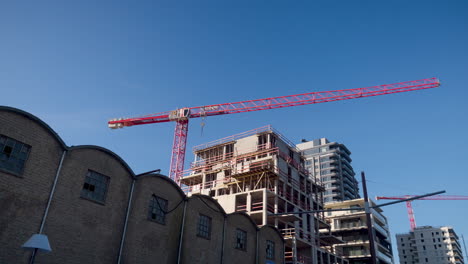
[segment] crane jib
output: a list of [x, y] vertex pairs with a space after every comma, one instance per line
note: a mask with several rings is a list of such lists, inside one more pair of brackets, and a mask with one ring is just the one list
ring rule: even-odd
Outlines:
[[424, 79], [370, 87], [359, 88], [328, 91], [322, 91], [275, 97], [237, 102], [182, 108], [171, 111], [131, 118], [123, 118], [110, 120], [107, 125], [113, 129], [121, 128], [129, 126], [168, 122], [176, 122], [176, 129], [174, 135], [174, 142], [172, 151], [171, 166], [169, 176], [177, 182], [178, 182], [183, 170], [183, 162], [186, 148], [185, 144], [188, 131], [188, 119], [193, 118], [240, 113], [305, 105], [368, 97], [389, 94], [413, 91], [438, 87], [441, 85], [437, 78]]

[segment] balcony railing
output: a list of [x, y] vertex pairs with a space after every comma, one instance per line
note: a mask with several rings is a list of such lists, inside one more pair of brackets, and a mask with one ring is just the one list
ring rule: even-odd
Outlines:
[[370, 251], [366, 249], [362, 249], [348, 250], [346, 248], [344, 249], [343, 250], [343, 256], [348, 257], [353, 257], [366, 256], [370, 255]]
[[358, 228], [363, 228], [367, 227], [363, 222], [359, 221], [360, 222], [346, 223], [341, 223], [335, 228], [339, 229], [343, 229]]
[[286, 229], [281, 229], [279, 230], [280, 232], [283, 236], [283, 238], [288, 239], [294, 239], [292, 238], [300, 239], [309, 243], [312, 243], [313, 241], [313, 237], [310, 232], [304, 230], [300, 228], [284, 228]]

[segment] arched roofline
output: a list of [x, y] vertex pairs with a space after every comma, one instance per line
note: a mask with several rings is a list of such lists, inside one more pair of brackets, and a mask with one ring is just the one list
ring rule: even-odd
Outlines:
[[128, 164], [119, 156], [117, 154], [110, 150], [103, 147], [98, 146], [94, 145], [76, 145], [78, 146], [73, 146], [66, 148], [70, 151], [76, 150], [79, 149], [88, 149], [97, 150], [105, 153], [111, 156], [121, 163], [124, 167], [131, 175], [132, 178], [135, 178], [135, 174]]
[[244, 212], [235, 212], [227, 214], [227, 217], [238, 215], [242, 216], [248, 219], [249, 221], [257, 231], [259, 230], [258, 226], [256, 224], [250, 216]]
[[[135, 178], [135, 174], [127, 162], [122, 159], [119, 155], [108, 149], [100, 146], [92, 145], [84, 145], [72, 146], [68, 147], [59, 135], [46, 123], [36, 116], [30, 113], [20, 109], [12, 107], [0, 105], [0, 111], [10, 112], [16, 114], [20, 115], [38, 124], [44, 128], [59, 144], [62, 148], [64, 150], [70, 151], [78, 149], [91, 149], [100, 151], [105, 153], [109, 155], [118, 161], [129, 173], [134, 180]], [[160, 175], [151, 174], [151, 176], [161, 177], [162, 179], [167, 181], [176, 188], [180, 195], [184, 197], [185, 195], [178, 185], [172, 180], [166, 176], [160, 174]]]
[[273, 229], [281, 239], [284, 243], [284, 239], [283, 236], [276, 227], [275, 227], [271, 225], [265, 225], [261, 227], [260, 230], [260, 231], [264, 229]]
[[222, 213], [225, 218], [227, 214], [225, 211], [219, 203], [213, 198], [209, 196], [201, 194], [194, 194], [189, 198], [196, 198], [203, 199], [205, 198], [209, 200], [214, 203], [217, 207], [219, 209], [220, 213]]
[[177, 184], [171, 179], [167, 176], [160, 174], [150, 174], [146, 175], [142, 175], [142, 177], [154, 177], [159, 178], [165, 181], [166, 181], [173, 186], [184, 199], [187, 199], [187, 197], [185, 194]]
[[56, 141], [60, 144], [63, 149], [67, 149], [66, 145], [59, 135], [47, 124], [43, 121], [37, 117], [30, 113], [16, 108], [5, 106], [0, 106], [0, 111], [2, 111], [11, 112], [16, 114], [21, 115], [37, 123], [43, 127], [47, 132], [52, 135], [52, 137], [56, 139]]
[[43, 127], [59, 144], [64, 150], [85, 149], [93, 149], [101, 151], [111, 156], [121, 163], [134, 179], [135, 174], [128, 164], [118, 155], [110, 150], [103, 147], [92, 145], [84, 145], [74, 146], [68, 147], [59, 135], [46, 123], [36, 116], [30, 113], [17, 108], [6, 106], [0, 106], [0, 111], [4, 111], [14, 113], [22, 116], [29, 119]]

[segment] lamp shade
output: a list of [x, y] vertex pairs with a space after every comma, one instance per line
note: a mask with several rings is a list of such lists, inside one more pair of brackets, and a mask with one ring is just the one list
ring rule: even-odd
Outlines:
[[53, 251], [52, 250], [49, 243], [48, 238], [46, 235], [42, 234], [33, 234], [26, 243], [24, 243], [22, 247], [28, 249], [37, 249], [40, 251], [49, 252]]

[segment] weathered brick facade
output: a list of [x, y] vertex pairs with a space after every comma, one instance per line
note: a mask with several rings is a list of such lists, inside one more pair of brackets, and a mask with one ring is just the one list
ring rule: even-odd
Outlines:
[[[13, 173], [0, 167], [0, 263], [28, 263], [32, 252], [21, 247], [30, 236], [40, 231], [50, 194], [53, 193], [48, 213], [41, 232], [48, 236], [52, 249], [50, 253], [37, 253], [36, 263], [182, 263], [266, 263], [266, 240], [274, 241], [275, 246], [275, 258], [267, 260], [276, 263], [283, 263], [284, 242], [276, 229], [266, 226], [259, 229], [247, 215], [236, 213], [228, 215], [214, 199], [203, 195], [193, 195], [189, 199], [173, 181], [162, 175], [150, 175], [138, 177], [121, 158], [109, 150], [96, 146], [80, 146], [68, 147], [50, 127], [33, 115], [14, 108], [0, 106], [0, 135], [16, 140], [32, 147], [21, 173]], [[104, 201], [95, 201], [82, 197], [85, 179], [89, 170], [105, 176], [108, 183]], [[150, 202], [154, 194], [168, 201], [164, 224], [150, 220], [148, 215]], [[211, 219], [209, 239], [198, 236], [199, 214], [207, 216]], [[236, 229], [246, 230], [246, 250], [236, 248]], [[129, 206], [128, 222], [125, 226]]]

